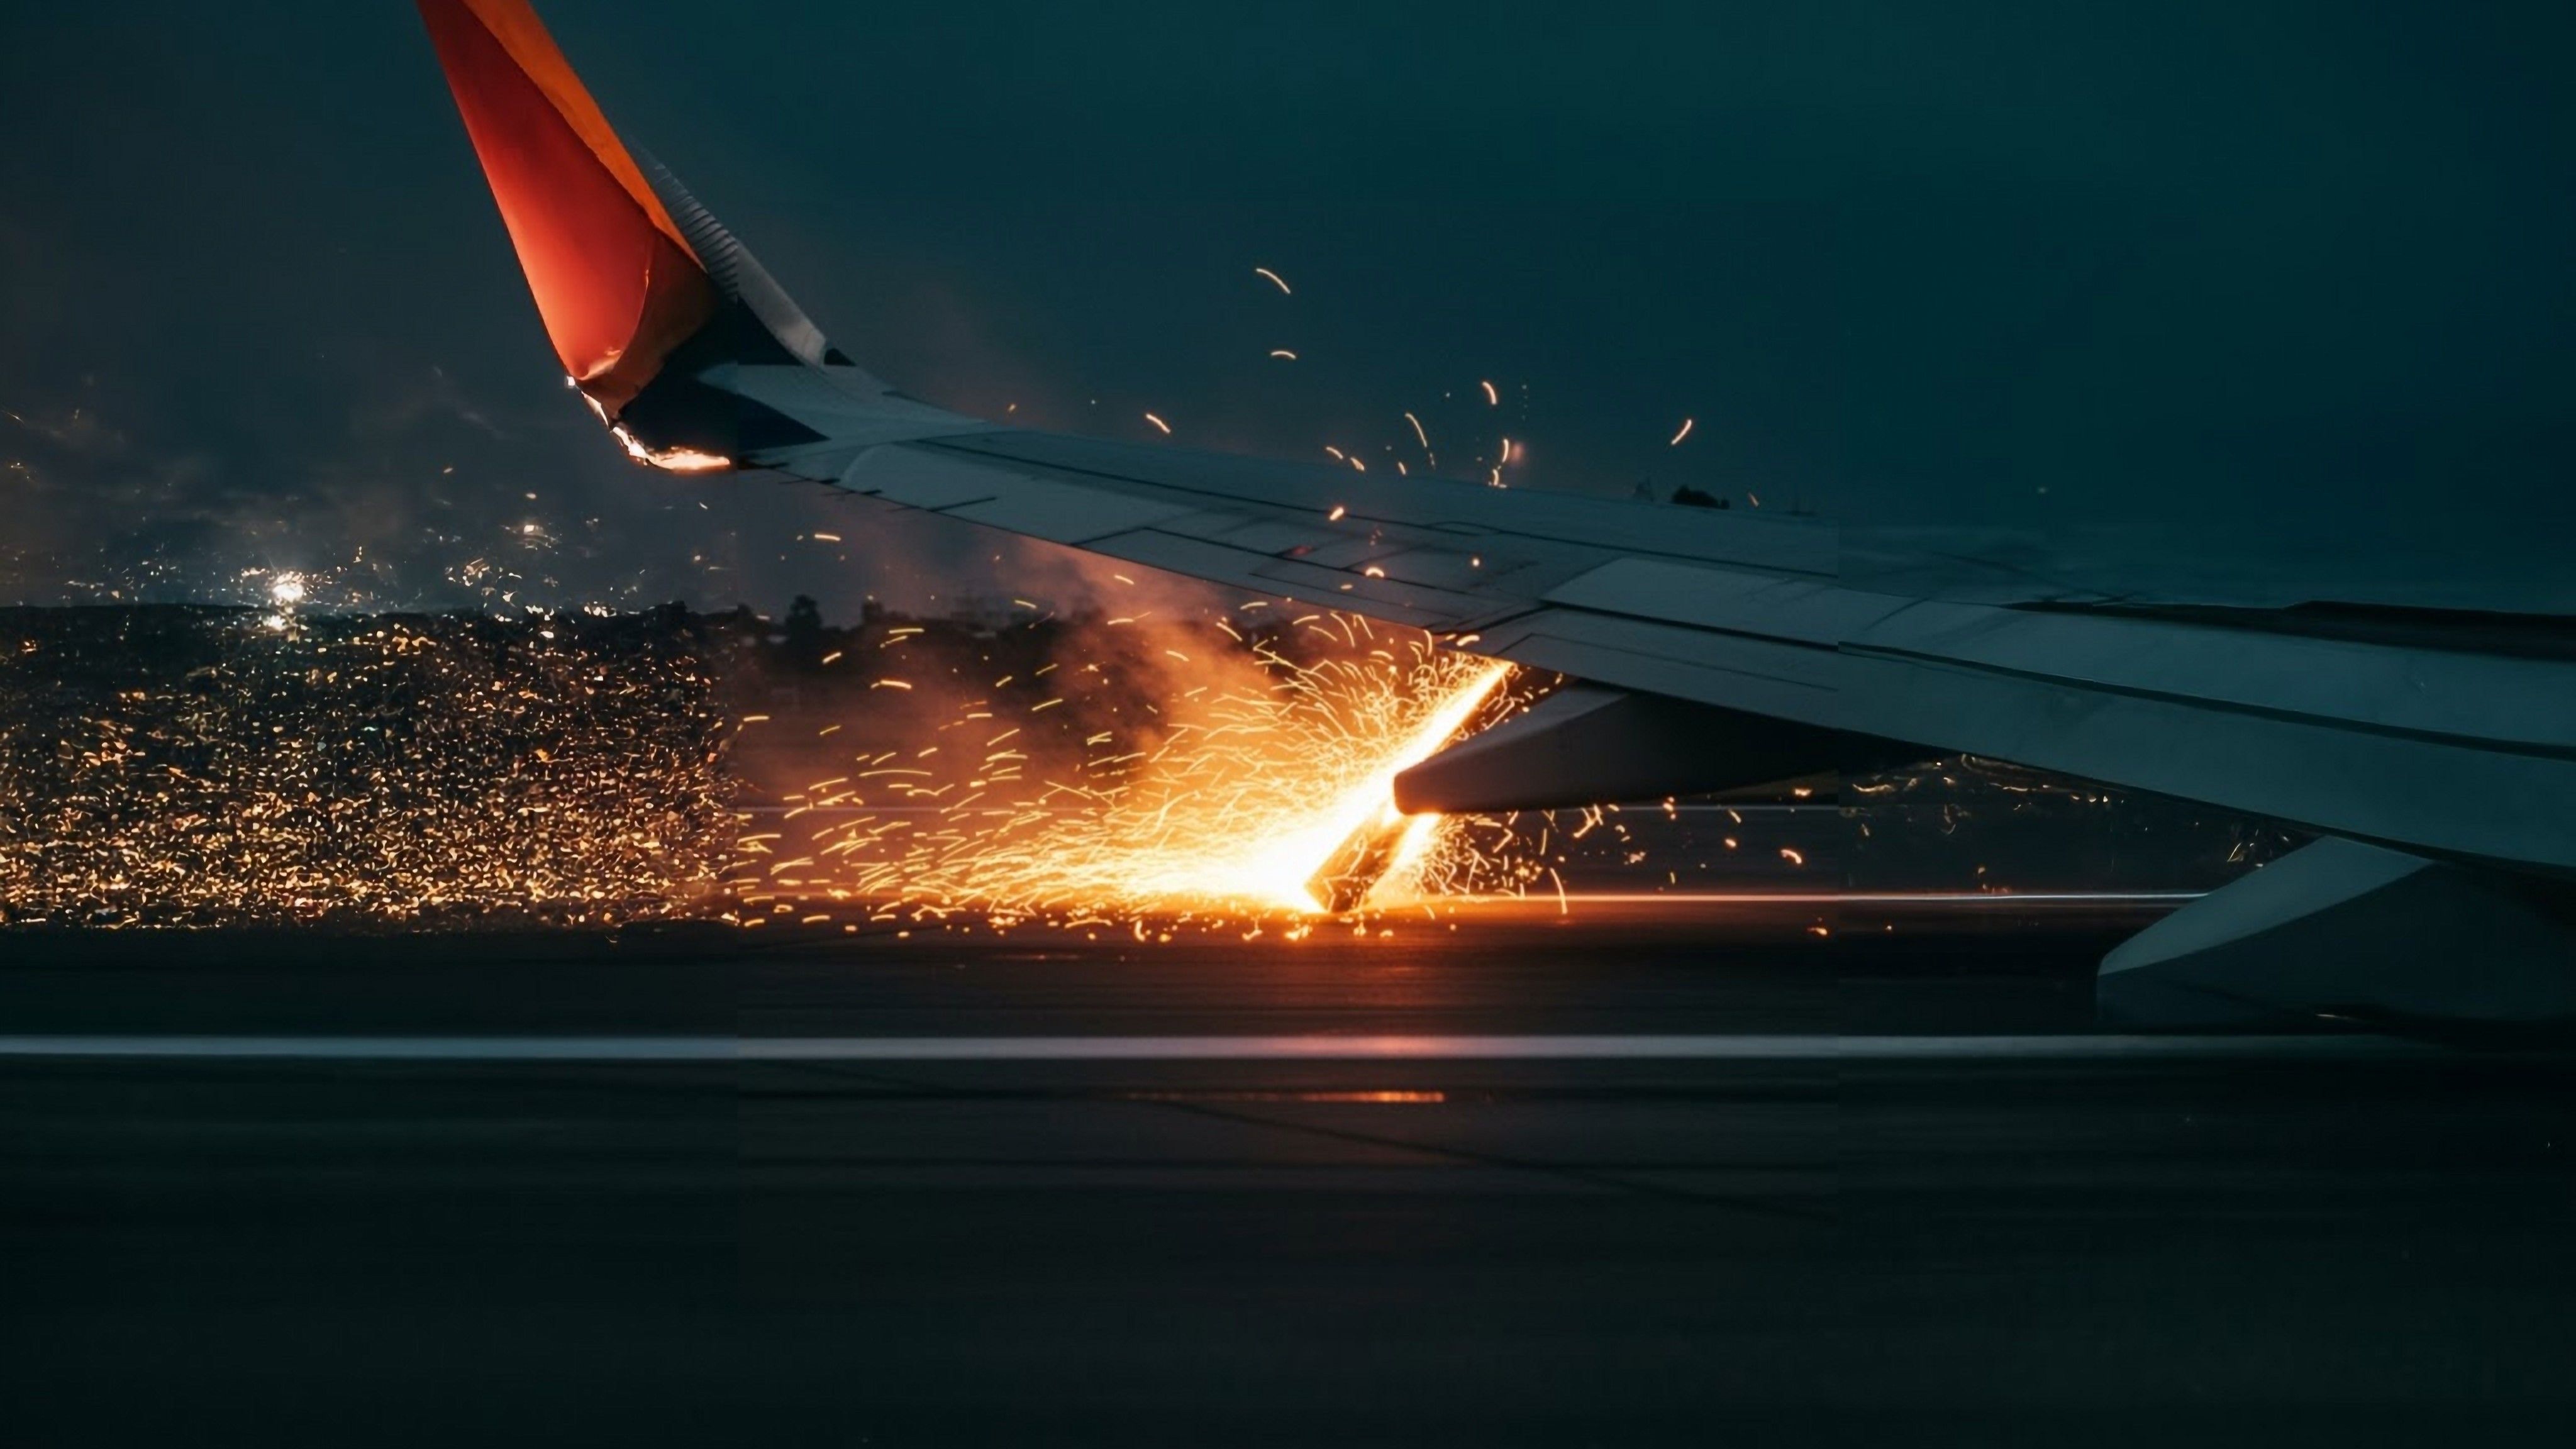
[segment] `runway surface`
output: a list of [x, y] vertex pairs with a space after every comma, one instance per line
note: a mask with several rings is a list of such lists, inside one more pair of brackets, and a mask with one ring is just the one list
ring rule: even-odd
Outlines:
[[2576, 1422], [2576, 1060], [2540, 1047], [2480, 1051], [2383, 1037], [2143, 1038], [2092, 1034], [2086, 970], [2143, 903], [1969, 912], [1923, 903], [1838, 911], [1822, 938], [1807, 903], [1702, 913], [1648, 907], [1405, 926], [1391, 940], [1084, 942], [1031, 935], [744, 939], [678, 927], [605, 939], [0, 934], [0, 1203], [9, 1442], [1249, 1443], [2392, 1442], [2565, 1430]]

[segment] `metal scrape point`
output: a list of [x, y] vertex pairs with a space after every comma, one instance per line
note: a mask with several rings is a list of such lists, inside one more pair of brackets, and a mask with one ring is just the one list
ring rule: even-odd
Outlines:
[[1387, 813], [1354, 831], [1307, 883], [1307, 889], [1320, 906], [1335, 914], [1346, 914], [1359, 908], [1393, 863], [1396, 851], [1409, 822], [1404, 816]]

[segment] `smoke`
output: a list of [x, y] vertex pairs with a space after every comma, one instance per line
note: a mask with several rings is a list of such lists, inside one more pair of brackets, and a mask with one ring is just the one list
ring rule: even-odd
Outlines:
[[[616, 611], [675, 601], [710, 610], [744, 604], [773, 615], [804, 594], [837, 618], [855, 617], [869, 601], [935, 615], [1023, 596], [1065, 613], [1132, 604], [1142, 570], [1104, 568], [1074, 552], [816, 486], [747, 476], [678, 477], [634, 466], [540, 367], [512, 365], [495, 378], [462, 374], [422, 347], [342, 329], [286, 352], [226, 337], [234, 356], [199, 357], [185, 339], [229, 330], [218, 316], [175, 328], [132, 314], [81, 256], [0, 223], [0, 260], [13, 277], [42, 277], [48, 285], [0, 287], [0, 508], [0, 603], [180, 602], [257, 603], [264, 579], [288, 570], [309, 581], [315, 607], [345, 611], [585, 608]], [[1219, 593], [1167, 582], [1176, 599], [1216, 604]], [[91, 291], [102, 298], [89, 316], [76, 316], [62, 299]], [[187, 358], [162, 357], [161, 336]]]
[[1197, 610], [1192, 599], [1113, 572], [1104, 584], [1117, 609], [1056, 618], [1017, 601], [1018, 619], [932, 626], [887, 615], [838, 631], [803, 613], [786, 623], [784, 680], [773, 680], [732, 759], [754, 824], [731, 885], [748, 921], [847, 904], [871, 922], [1048, 921], [1071, 927], [1255, 929], [1312, 920], [1312, 882], [1346, 842], [1364, 833], [1382, 847], [1348, 907], [1386, 872], [1406, 886], [1510, 886], [1522, 861], [1392, 814], [1391, 773], [1458, 729], [1493, 722], [1519, 705], [1490, 666], [1440, 649], [1426, 635], [1251, 599], [1229, 613]]

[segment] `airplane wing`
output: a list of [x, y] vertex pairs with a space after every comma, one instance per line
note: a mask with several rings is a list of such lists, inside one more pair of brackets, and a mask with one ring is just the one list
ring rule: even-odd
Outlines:
[[[1144, 566], [1430, 630], [1462, 648], [1588, 682], [1539, 710], [1414, 769], [1398, 786], [1407, 808], [1490, 809], [1662, 796], [1759, 783], [1845, 763], [1967, 752], [2218, 806], [2329, 837], [2299, 872], [2262, 871], [2157, 926], [2113, 957], [2105, 988], [2167, 1017], [2175, 990], [2217, 1016], [2266, 993], [2457, 1013], [2464, 993], [2427, 969], [2412, 917], [2510, 923], [2477, 938], [2501, 963], [2479, 975], [2469, 1014], [2576, 1014], [2576, 940], [2562, 928], [2576, 860], [2576, 636], [2569, 619], [2341, 606], [2139, 606], [2042, 583], [1965, 600], [1892, 584], [1905, 570], [1854, 569], [1841, 532], [1820, 521], [1564, 495], [1014, 430], [907, 399], [856, 365], [674, 178], [627, 153], [523, 0], [417, 0], [570, 380], [638, 462], [674, 469], [767, 470]], [[2277, 983], [2269, 958], [2341, 958], [2323, 985]]]

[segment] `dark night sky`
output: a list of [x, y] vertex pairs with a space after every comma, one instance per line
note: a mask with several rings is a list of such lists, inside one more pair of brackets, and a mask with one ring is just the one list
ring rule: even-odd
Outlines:
[[[743, 0], [719, 23], [699, 0], [549, 0], [541, 10], [628, 140], [666, 160], [863, 363], [931, 400], [1079, 431], [1144, 438], [1149, 407], [1196, 444], [1321, 459], [1323, 443], [1379, 450], [1420, 411], [1453, 461], [1490, 448], [1498, 423], [1531, 446], [1523, 483], [1623, 495], [1647, 476], [1875, 522], [1995, 524], [2279, 559], [2277, 569], [2348, 577], [2359, 559], [2400, 584], [2554, 582], [2569, 522], [2576, 386], [2576, 10], [2566, 6], [1622, 4], [1549, 14], [1490, 6], [867, 4]], [[44, 600], [140, 582], [153, 596], [233, 596], [244, 568], [343, 566], [333, 590], [400, 603], [461, 598], [447, 571], [481, 557], [527, 575], [520, 598], [691, 597], [775, 607], [797, 587], [921, 598], [1019, 587], [982, 538], [802, 492], [635, 472], [564, 392], [414, 13], [403, 4], [12, 6], [0, 34], [0, 409], [0, 599]], [[1507, 388], [1501, 418], [1463, 400], [1483, 377]], [[848, 565], [798, 531], [848, 533]]]

